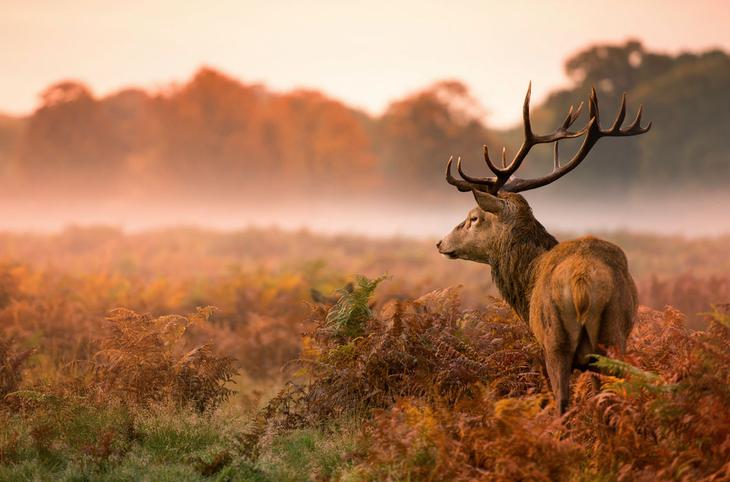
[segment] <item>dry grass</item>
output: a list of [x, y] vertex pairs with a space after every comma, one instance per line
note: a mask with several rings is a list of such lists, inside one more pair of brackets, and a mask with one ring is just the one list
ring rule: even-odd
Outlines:
[[15, 341], [12, 337], [8, 337], [0, 335], [0, 399], [6, 395], [15, 391], [19, 388], [22, 377], [22, 369], [24, 364], [33, 352], [33, 348], [19, 351], [15, 345]]
[[[708, 329], [693, 332], [679, 311], [643, 308], [626, 354], [598, 360], [606, 371], [601, 392], [594, 395], [586, 377], [576, 375], [573, 408], [562, 420], [556, 418], [541, 370], [541, 352], [528, 330], [503, 303], [483, 295], [491, 289], [487, 269], [436, 258], [430, 243], [316, 237], [305, 233], [251, 232], [228, 235], [185, 231], [129, 236], [110, 230], [80, 230], [53, 237], [0, 236], [6, 255], [0, 274], [0, 479], [48, 479], [137, 480], [141, 479], [306, 480], [727, 480], [730, 476], [730, 358], [727, 305], [691, 322]], [[676, 301], [710, 312], [709, 302], [725, 302], [721, 275], [710, 270], [724, 265], [717, 240], [703, 248], [694, 241], [683, 246], [703, 255], [690, 284], [682, 266], [670, 265], [658, 275], [688, 289], [654, 290], [657, 297], [685, 293]], [[641, 277], [660, 259], [646, 254], [645, 239], [624, 240]], [[387, 280], [356, 278], [351, 289], [336, 290], [349, 280], [343, 273], [359, 271], [371, 276], [389, 271]], [[315, 305], [308, 301], [312, 288], [320, 289]], [[472, 280], [462, 288], [443, 288]]]
[[186, 350], [183, 337], [190, 326], [197, 322], [206, 322], [213, 311], [207, 307], [188, 317], [176, 316], [164, 316], [156, 318], [124, 309], [115, 309], [107, 319], [112, 326], [110, 335], [100, 341], [100, 350], [93, 356], [93, 381], [105, 394], [118, 394], [122, 400], [138, 404], [171, 400], [181, 406], [191, 405], [200, 413], [215, 409], [233, 393], [226, 386], [236, 373], [233, 357], [217, 356], [211, 344], [205, 344]]

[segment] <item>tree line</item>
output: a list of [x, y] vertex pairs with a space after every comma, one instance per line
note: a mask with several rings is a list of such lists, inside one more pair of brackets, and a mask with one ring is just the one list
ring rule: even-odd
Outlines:
[[[444, 162], [449, 153], [463, 153], [476, 162], [481, 144], [489, 144], [495, 151], [505, 143], [514, 150], [520, 141], [521, 126], [505, 130], [490, 129], [480, 105], [461, 81], [441, 81], [391, 103], [383, 114], [375, 117], [311, 89], [277, 93], [262, 85], [242, 82], [210, 68], [201, 68], [188, 82], [153, 92], [132, 88], [97, 98], [86, 85], [72, 81], [57, 82], [42, 93], [37, 109], [26, 118], [0, 117], [0, 174], [5, 192], [70, 196], [131, 195], [143, 196], [184, 192], [200, 195], [255, 196], [267, 191], [307, 194], [410, 196], [416, 193], [437, 198], [450, 191], [442, 182]], [[599, 186], [607, 191], [627, 192], [649, 188], [687, 190], [695, 188], [722, 188], [730, 179], [730, 148], [725, 138], [730, 129], [730, 55], [720, 50], [672, 55], [648, 51], [636, 40], [622, 44], [590, 46], [567, 60], [564, 67], [572, 85], [552, 92], [542, 104], [533, 106], [533, 120], [537, 131], [558, 127], [569, 105], [586, 100], [591, 86], [597, 87], [604, 124], [613, 118], [622, 92], [630, 93], [630, 107], [644, 103], [647, 119], [655, 122], [651, 132], [638, 142], [621, 140], [602, 143], [592, 152], [591, 159], [564, 180], [560, 192], [590, 192]], [[539, 174], [551, 168], [550, 153], [540, 151], [524, 165], [525, 174]], [[565, 156], [575, 146], [565, 145]]]

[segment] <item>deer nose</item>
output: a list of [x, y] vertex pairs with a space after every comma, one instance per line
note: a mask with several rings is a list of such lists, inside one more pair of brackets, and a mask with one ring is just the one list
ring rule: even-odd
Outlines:
[[436, 245], [437, 249], [441, 249], [440, 248], [442, 244], [442, 241], [439, 241]]

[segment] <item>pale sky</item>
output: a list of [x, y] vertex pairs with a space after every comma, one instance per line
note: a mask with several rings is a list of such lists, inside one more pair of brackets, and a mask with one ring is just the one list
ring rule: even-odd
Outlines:
[[730, 2], [721, 0], [665, 1], [652, 0], [564, 1], [330, 1], [198, 1], [170, 0], [143, 1], [35, 0], [0, 0], [0, 112], [23, 114], [33, 110], [40, 92], [51, 83], [68, 77], [86, 82], [98, 96], [132, 84], [152, 89], [187, 80], [201, 65], [208, 65], [247, 82], [261, 82], [278, 91], [304, 87], [316, 89], [375, 114], [382, 112], [389, 102], [439, 79], [454, 78], [465, 81], [488, 111], [491, 125], [504, 125], [518, 119], [521, 101], [529, 79], [533, 80], [533, 95], [538, 101], [550, 90], [565, 83], [563, 59], [590, 43], [623, 41], [631, 37], [641, 39], [649, 49], [671, 52], [719, 47], [730, 50]]

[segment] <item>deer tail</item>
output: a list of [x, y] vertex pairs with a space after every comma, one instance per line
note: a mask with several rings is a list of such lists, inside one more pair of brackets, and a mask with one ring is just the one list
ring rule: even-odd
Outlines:
[[591, 302], [590, 287], [586, 279], [582, 276], [576, 276], [571, 281], [572, 298], [578, 323], [582, 326], [588, 321], [587, 316], [591, 306]]

